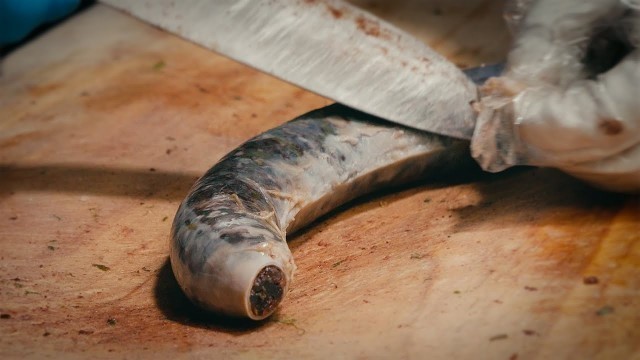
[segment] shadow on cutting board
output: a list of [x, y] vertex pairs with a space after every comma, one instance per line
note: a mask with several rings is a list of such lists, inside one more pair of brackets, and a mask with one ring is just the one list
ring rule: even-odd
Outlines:
[[[250, 332], [276, 324], [282, 321], [279, 317], [278, 311], [270, 317], [262, 321], [257, 321], [241, 318], [232, 318], [210, 313], [195, 306], [183, 293], [172, 272], [170, 261], [167, 259], [159, 271], [154, 288], [154, 294], [156, 305], [167, 319], [184, 325], [224, 332], [240, 334]], [[420, 191], [418, 185], [427, 182], [429, 187], [437, 188], [472, 182], [483, 176], [493, 176], [481, 172], [475, 163], [470, 162], [454, 170], [450, 170], [443, 174], [448, 176], [437, 176], [429, 180], [425, 180], [387, 189], [363, 196], [347, 203], [331, 211], [296, 233], [287, 240], [292, 251], [301, 244], [299, 235], [314, 228], [318, 223], [329, 220], [338, 214], [345, 215], [347, 209], [359, 208], [354, 213], [367, 211], [367, 206], [361, 206], [373, 202], [377, 204], [374, 200], [381, 197], [392, 195], [396, 201], [404, 196], [408, 196], [406, 190]], [[353, 216], [354, 212], [350, 210], [346, 216]]]
[[184, 295], [173, 274], [169, 259], [167, 259], [159, 271], [156, 279], [156, 283], [154, 287], [154, 292], [156, 304], [161, 312], [170, 320], [184, 325], [231, 333], [237, 333], [238, 335], [269, 326], [277, 321], [277, 313], [270, 317], [262, 321], [256, 321], [248, 319], [226, 317], [210, 313], [197, 307]]
[[590, 186], [555, 169], [543, 168], [530, 168], [523, 171], [510, 171], [508, 176], [487, 176], [473, 183], [473, 186], [480, 195], [481, 199], [477, 204], [451, 209], [457, 220], [452, 230], [454, 233], [469, 231], [497, 223], [507, 226], [511, 224], [534, 223], [541, 226], [550, 221], [555, 223], [563, 221], [571, 221], [571, 219], [561, 219], [548, 214], [556, 214], [558, 210], [569, 210], [576, 214], [584, 212], [590, 214], [596, 212], [602, 217], [613, 217], [623, 206], [626, 201], [638, 201], [638, 196], [607, 192]]
[[[609, 193], [597, 190], [555, 170], [531, 168], [517, 168], [498, 174], [489, 174], [471, 171], [461, 176], [447, 178], [447, 182], [416, 183], [371, 194], [352, 201], [332, 211], [301, 230], [288, 239], [289, 245], [293, 252], [307, 238], [300, 235], [313, 230], [319, 222], [333, 222], [337, 216], [353, 216], [379, 204], [375, 199], [386, 198], [396, 201], [426, 189], [433, 189], [462, 184], [467, 184], [476, 188], [482, 200], [476, 205], [450, 209], [457, 218], [452, 228], [452, 232], [461, 232], [491, 224], [499, 223], [503, 226], [512, 223], [530, 222], [535, 214], [547, 213], [556, 208], [569, 207], [591, 211], [596, 207], [604, 217], [615, 215], [621, 205], [636, 197]], [[257, 322], [246, 319], [231, 318], [213, 314], [198, 308], [184, 295], [173, 274], [168, 259], [159, 271], [154, 288], [155, 301], [159, 309], [169, 320], [185, 325], [236, 334], [241, 334], [262, 329], [278, 322], [278, 313], [263, 321]]]
[[181, 201], [200, 175], [193, 173], [186, 173], [156, 170], [155, 168], [142, 169], [73, 165], [0, 165], [0, 198], [22, 191], [55, 192], [131, 197], [138, 198], [159, 198], [169, 200]]

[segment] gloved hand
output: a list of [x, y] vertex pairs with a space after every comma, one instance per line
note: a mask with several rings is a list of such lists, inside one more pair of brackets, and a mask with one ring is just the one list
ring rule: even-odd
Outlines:
[[60, 19], [75, 10], [79, 4], [81, 0], [0, 0], [0, 46], [20, 41], [39, 25], [55, 21]]
[[626, 192], [640, 192], [640, 48], [640, 4], [635, 0], [540, 0], [533, 2], [518, 27], [514, 46], [509, 55], [504, 76], [491, 79], [482, 87], [478, 121], [472, 142], [472, 154], [486, 171], [499, 171], [514, 165], [531, 165], [553, 167], [605, 189]]

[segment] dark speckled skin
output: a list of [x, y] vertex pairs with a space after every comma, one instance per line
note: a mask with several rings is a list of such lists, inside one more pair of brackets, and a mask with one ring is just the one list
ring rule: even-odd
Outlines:
[[401, 127], [340, 105], [333, 105], [312, 112], [251, 139], [224, 157], [197, 182], [181, 205], [174, 220], [171, 239], [171, 260], [176, 278], [187, 295], [201, 306], [219, 312], [255, 318], [242, 304], [246, 303], [246, 288], [250, 288], [256, 273], [269, 264], [280, 268], [290, 282], [294, 268], [293, 260], [286, 244], [286, 232], [301, 228], [320, 216], [349, 200], [382, 187], [412, 181], [431, 173], [468, 161], [468, 143]]
[[[247, 317], [258, 320], [269, 316], [281, 301], [292, 278], [295, 267], [291, 253], [286, 243], [286, 233], [295, 231], [347, 201], [379, 189], [421, 179], [434, 174], [446, 174], [448, 170], [475, 165], [468, 152], [469, 143], [402, 127], [337, 104], [307, 114], [250, 140], [224, 157], [197, 182], [179, 208], [173, 223], [170, 254], [173, 271], [180, 286], [191, 300], [204, 308], [227, 315]], [[467, 71], [467, 75], [478, 84], [502, 71], [502, 66], [496, 65]]]

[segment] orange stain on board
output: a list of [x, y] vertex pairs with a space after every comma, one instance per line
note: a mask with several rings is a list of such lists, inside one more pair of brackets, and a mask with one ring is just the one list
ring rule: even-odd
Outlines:
[[[618, 212], [612, 208], [603, 207], [598, 211], [585, 208], [582, 215], [569, 212], [565, 214], [555, 214], [542, 220], [543, 225], [536, 227], [531, 236], [536, 243], [536, 260], [541, 271], [555, 277], [561, 276], [566, 279], [582, 279], [589, 276], [595, 276], [609, 284], [625, 286], [640, 287], [640, 213], [627, 209]], [[603, 219], [610, 219], [606, 222], [614, 225], [607, 227], [593, 225], [602, 223]], [[627, 202], [627, 207], [634, 207], [638, 205], [632, 200]]]

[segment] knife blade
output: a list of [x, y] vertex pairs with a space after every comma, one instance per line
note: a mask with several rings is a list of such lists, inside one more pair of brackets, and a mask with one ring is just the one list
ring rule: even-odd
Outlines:
[[240, 0], [157, 0], [151, 1], [101, 0], [105, 3], [206, 48], [318, 94], [362, 111], [409, 127], [458, 138], [470, 139], [475, 125], [475, 114], [471, 105], [477, 98], [476, 86], [453, 64], [421, 42], [390, 24], [354, 6], [338, 0], [276, 0], [262, 1]]

